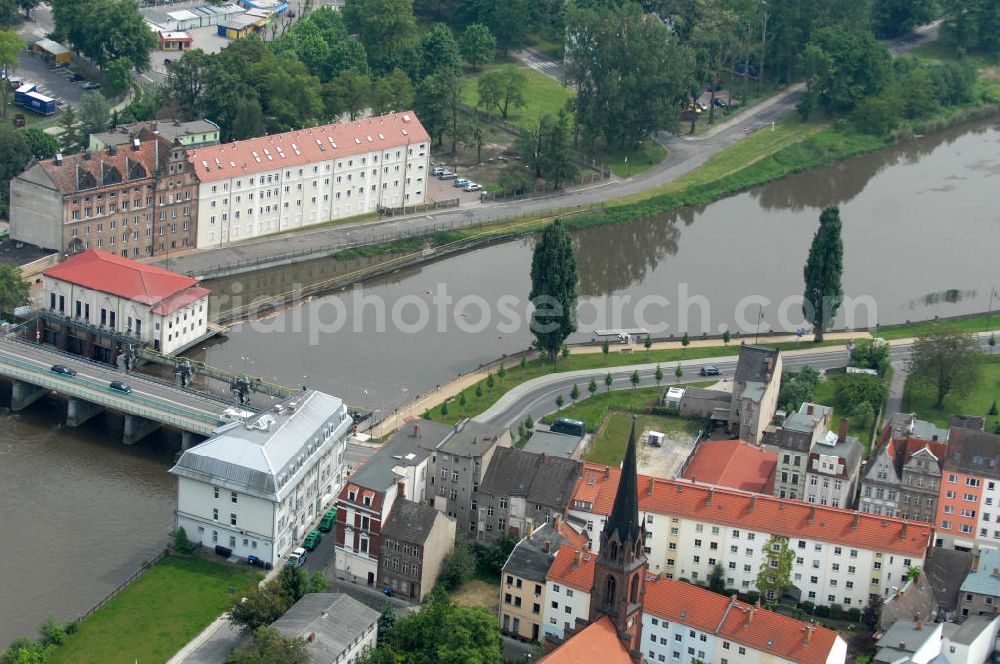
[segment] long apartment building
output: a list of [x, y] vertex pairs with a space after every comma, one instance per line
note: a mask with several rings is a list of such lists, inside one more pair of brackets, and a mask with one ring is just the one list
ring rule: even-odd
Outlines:
[[321, 126], [187, 151], [187, 157], [199, 181], [197, 247], [216, 246], [390, 208], [419, 204], [425, 200], [429, 171], [430, 137], [413, 112], [404, 112], [344, 123]]
[[[931, 525], [762, 495], [685, 481], [639, 476], [639, 505], [647, 533], [645, 544], [650, 573], [662, 573], [668, 578], [706, 581], [716, 565], [722, 566], [727, 590], [754, 591], [759, 570], [769, 557], [765, 550], [773, 544], [772, 537], [782, 538], [794, 554], [791, 583], [800, 591], [801, 599], [820, 604], [838, 603], [846, 607], [863, 607], [872, 593], [885, 595], [902, 586], [909, 567], [922, 566], [932, 535]], [[600, 534], [613, 502], [621, 470], [587, 463], [573, 493], [568, 519], [582, 524], [591, 539], [591, 550], [598, 551]]]

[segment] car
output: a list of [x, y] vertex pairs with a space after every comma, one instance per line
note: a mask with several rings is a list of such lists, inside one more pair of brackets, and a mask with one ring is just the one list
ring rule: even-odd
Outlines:
[[438, 176], [448, 171], [445, 168], [440, 166], [435, 166], [432, 171], [432, 175], [437, 176]]
[[459, 178], [454, 181], [453, 185], [460, 188], [465, 186], [471, 183], [471, 181], [465, 178]]
[[320, 543], [322, 536], [320, 530], [311, 530], [306, 536], [303, 542], [303, 546], [306, 550], [311, 551], [315, 549]]
[[70, 377], [74, 377], [77, 375], [77, 371], [71, 367], [61, 364], [56, 364], [51, 366], [51, 371], [55, 373], [61, 374]]
[[457, 175], [449, 171], [445, 171], [438, 176], [439, 179], [444, 180], [454, 179], [458, 177]]
[[118, 380], [114, 380], [109, 383], [109, 388], [123, 393], [128, 394], [132, 392], [132, 388], [128, 384]]
[[337, 509], [333, 508], [325, 513], [322, 518], [319, 525], [319, 530], [323, 532], [330, 532], [332, 529], [336, 521]]
[[172, 60], [168, 58], [165, 58], [164, 61], [164, 66], [169, 66], [172, 64]]
[[71, 73], [70, 78], [71, 82], [79, 82], [85, 80], [84, 76], [78, 73]]
[[473, 182], [469, 183], [463, 187], [464, 191], [469, 192], [482, 191], [483, 187], [477, 183]]
[[718, 376], [721, 374], [720, 370], [716, 367], [712, 365], [701, 366], [699, 373], [702, 376]]
[[83, 89], [88, 90], [97, 90], [101, 88], [101, 84], [93, 81], [88, 81], [82, 84]]
[[306, 549], [302, 547], [297, 547], [288, 555], [287, 564], [297, 567], [303, 565], [308, 555], [308, 553]]
[[721, 108], [728, 108], [729, 104], [724, 100], [718, 97], [716, 97], [713, 101], [714, 106]]
[[739, 74], [748, 74], [752, 77], [757, 76], [758, 72], [757, 68], [752, 65], [747, 66], [744, 62], [735, 66], [735, 71]]

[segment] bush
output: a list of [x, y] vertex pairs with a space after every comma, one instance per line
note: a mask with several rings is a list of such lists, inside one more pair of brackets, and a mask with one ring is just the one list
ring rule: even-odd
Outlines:
[[50, 615], [45, 620], [39, 628], [40, 642], [44, 647], [62, 645], [66, 637], [66, 630]]
[[459, 536], [452, 551], [445, 556], [437, 582], [448, 591], [453, 591], [474, 576], [477, 561], [470, 546], [463, 537]]
[[847, 612], [847, 618], [852, 622], [856, 623], [860, 622], [861, 614], [861, 610], [856, 607], [851, 607]]
[[173, 548], [180, 553], [189, 553], [196, 547], [190, 541], [187, 535], [186, 531], [183, 527], [179, 527], [175, 532]]
[[830, 608], [824, 605], [820, 605], [815, 607], [815, 616], [822, 618], [829, 618], [831, 613]]
[[829, 617], [832, 619], [841, 619], [843, 616], [843, 607], [839, 604], [835, 603], [830, 605], [829, 610]]
[[804, 612], [811, 615], [815, 612], [816, 607], [814, 603], [810, 601], [804, 601], [799, 604], [799, 608]]

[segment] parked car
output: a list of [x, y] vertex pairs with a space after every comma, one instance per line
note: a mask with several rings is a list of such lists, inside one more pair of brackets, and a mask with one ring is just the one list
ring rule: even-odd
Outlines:
[[315, 549], [320, 543], [322, 536], [319, 530], [311, 530], [306, 536], [303, 542], [303, 546], [306, 550], [311, 551]]
[[735, 70], [738, 74], [744, 74], [748, 73], [752, 77], [758, 75], [758, 70], [755, 66], [751, 65], [747, 66], [744, 62], [740, 64], [736, 65]]
[[472, 192], [479, 191], [483, 189], [483, 187], [477, 183], [473, 182], [469, 182], [463, 189], [468, 192]]
[[701, 367], [699, 372], [701, 376], [718, 376], [721, 374], [720, 370], [716, 367], [712, 365], [707, 365]]
[[432, 171], [432, 175], [437, 176], [439, 176], [448, 171], [443, 167], [439, 166], [435, 166]]
[[457, 178], [457, 175], [447, 170], [442, 173], [438, 175], [438, 179], [445, 180], [453, 179]]
[[84, 76], [78, 73], [72, 73], [69, 79], [73, 82], [79, 82], [85, 80]]
[[88, 81], [82, 84], [83, 89], [88, 90], [97, 90], [101, 88], [101, 84], [93, 81]]
[[164, 66], [169, 66], [172, 64], [172, 60], [168, 58], [165, 58], [164, 61]]
[[713, 102], [716, 107], [723, 108], [728, 108], [729, 104], [724, 100], [718, 97], [716, 97]]
[[337, 509], [333, 508], [325, 513], [322, 518], [319, 525], [319, 530], [323, 532], [330, 532], [332, 529], [336, 521]]
[[301, 566], [305, 561], [308, 555], [308, 553], [306, 549], [302, 547], [297, 547], [288, 555], [287, 564], [294, 566]]
[[56, 364], [51, 366], [51, 371], [60, 374], [70, 377], [73, 377], [77, 375], [77, 371], [71, 367], [61, 364]]
[[465, 186], [471, 183], [471, 181], [465, 178], [459, 178], [454, 181], [453, 185], [460, 188]]
[[109, 383], [109, 388], [123, 393], [128, 394], [132, 392], [132, 388], [127, 384], [123, 382], [118, 380], [114, 380]]

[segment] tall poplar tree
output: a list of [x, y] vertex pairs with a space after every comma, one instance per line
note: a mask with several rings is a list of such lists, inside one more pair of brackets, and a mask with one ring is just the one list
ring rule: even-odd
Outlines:
[[819, 342], [823, 341], [825, 330], [830, 327], [843, 298], [843, 293], [841, 281], [843, 270], [843, 256], [842, 225], [838, 206], [829, 206], [824, 209], [820, 217], [820, 226], [813, 238], [809, 254], [804, 270], [805, 287], [803, 309], [804, 318], [814, 325], [814, 341]]
[[536, 340], [537, 347], [548, 354], [550, 360], [554, 361], [566, 338], [577, 329], [578, 266], [571, 238], [559, 219], [546, 228], [533, 253], [531, 273], [532, 288], [529, 296], [534, 306], [531, 321], [531, 330]]

